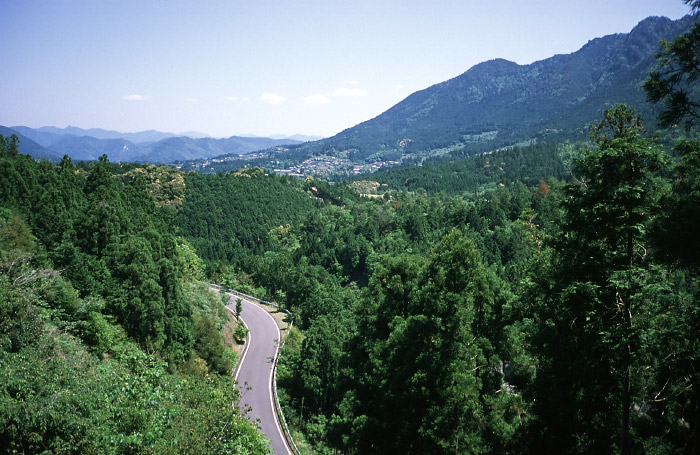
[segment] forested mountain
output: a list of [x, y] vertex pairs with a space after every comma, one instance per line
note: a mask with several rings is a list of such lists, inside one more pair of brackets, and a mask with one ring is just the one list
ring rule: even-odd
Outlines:
[[405, 165], [398, 167], [381, 169], [370, 176], [364, 175], [356, 175], [354, 180], [368, 179], [391, 188], [413, 191], [443, 192], [447, 194], [459, 194], [478, 191], [485, 186], [505, 185], [519, 182], [529, 185], [536, 185], [541, 179], [551, 177], [558, 179], [565, 179], [568, 173], [564, 159], [570, 146], [549, 143], [510, 148], [467, 158], [447, 160], [443, 159], [428, 159], [420, 166]]
[[[556, 56], [524, 66], [500, 58], [478, 64], [459, 76], [415, 93], [377, 117], [323, 140], [305, 143], [292, 139], [276, 139], [234, 136], [226, 139], [193, 138], [152, 131], [126, 134], [96, 129], [86, 130], [70, 127], [64, 129], [15, 127], [18, 133], [61, 155], [67, 154], [75, 159], [95, 160], [105, 152], [113, 161], [169, 163], [192, 160], [184, 167], [216, 173], [248, 165], [284, 169], [297, 165], [314, 156], [323, 155], [346, 160], [342, 163], [329, 163], [339, 173], [350, 173], [353, 164], [389, 160], [415, 163], [433, 155], [456, 154], [464, 156], [531, 141], [550, 142], [585, 139], [589, 124], [600, 115], [605, 107], [620, 102], [638, 106], [644, 118], [655, 119], [656, 109], [646, 102], [641, 83], [652, 68], [660, 39], [670, 39], [686, 31], [693, 20], [689, 17], [675, 21], [660, 17], [651, 17], [641, 22], [629, 33], [596, 38], [572, 54]], [[37, 153], [37, 147], [25, 146], [20, 141], [20, 149], [27, 153]], [[237, 156], [262, 150], [267, 152], [249, 159]], [[214, 157], [225, 157], [203, 167], [200, 162]], [[300, 172], [309, 174], [317, 173], [318, 169], [311, 165]]]
[[[622, 33], [594, 39], [572, 54], [558, 55], [526, 65], [498, 59], [480, 63], [459, 76], [414, 93], [382, 114], [329, 138], [268, 153], [248, 163], [233, 157], [218, 163], [208, 164], [206, 170], [192, 162], [188, 168], [217, 173], [248, 164], [272, 169], [293, 167], [315, 156], [331, 156], [348, 162], [331, 161], [338, 174], [351, 174], [353, 164], [381, 161], [401, 161], [417, 163], [433, 155], [455, 154], [465, 156], [532, 141], [547, 142], [579, 141], [587, 138], [589, 124], [601, 116], [605, 108], [618, 102], [637, 106], [644, 119], [654, 119], [658, 111], [653, 105], [646, 103], [641, 84], [653, 68], [661, 39], [671, 39], [688, 30], [693, 20], [688, 16], [675, 21], [662, 17], [651, 17], [642, 21], [629, 33]], [[318, 170], [311, 165], [301, 172], [314, 175]], [[649, 121], [648, 128], [655, 130], [654, 121]]]
[[350, 156], [359, 161], [379, 152], [401, 150], [405, 153], [451, 146], [457, 144], [479, 152], [532, 139], [544, 140], [586, 138], [588, 125], [601, 115], [605, 106], [618, 102], [639, 106], [643, 118], [654, 118], [652, 106], [645, 103], [645, 95], [640, 85], [655, 64], [654, 55], [658, 51], [660, 39], [671, 39], [688, 30], [692, 21], [690, 17], [675, 21], [660, 17], [651, 17], [639, 23], [630, 33], [611, 35], [593, 40], [572, 54], [556, 56], [527, 65], [521, 65], [501, 59], [492, 60], [476, 65], [461, 75], [413, 94], [384, 113], [326, 140], [304, 146], [316, 153], [326, 149], [353, 150]]
[[194, 138], [153, 131], [146, 131], [138, 133], [123, 133], [98, 129], [85, 130], [74, 127], [63, 128], [45, 127], [34, 129], [22, 126], [9, 128], [3, 127], [4, 136], [17, 135], [20, 139], [19, 145], [20, 151], [40, 159], [45, 158], [59, 160], [65, 154], [76, 160], [94, 161], [105, 153], [113, 162], [133, 162], [172, 163], [178, 161], [209, 158], [226, 154], [244, 154], [285, 144], [298, 144], [302, 142], [294, 139], [276, 139], [257, 137], [242, 137], [234, 136], [222, 139], [203, 137]]
[[14, 130], [0, 125], [0, 134], [6, 137], [12, 136], [13, 134], [17, 136], [23, 148], [23, 152], [34, 157], [39, 160], [44, 159], [54, 162], [58, 162], [63, 157], [59, 153], [47, 149], [30, 138], [18, 133]]
[[[132, 143], [124, 139], [99, 139], [87, 136], [62, 136], [57, 141], [52, 143], [47, 147], [63, 156], [66, 155], [77, 161], [93, 161], [103, 155], [107, 155], [115, 162], [136, 161], [134, 158], [140, 154], [139, 148]], [[20, 142], [20, 150], [22, 147], [22, 142]]]

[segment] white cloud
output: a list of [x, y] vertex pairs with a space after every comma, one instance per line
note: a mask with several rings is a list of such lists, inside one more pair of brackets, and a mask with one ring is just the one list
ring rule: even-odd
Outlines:
[[318, 93], [301, 99], [303, 104], [321, 105], [330, 103], [331, 99], [327, 94]]
[[125, 95], [121, 96], [121, 99], [128, 101], [143, 101], [151, 99], [151, 95], [132, 94], [128, 94], [130, 95]]
[[[297, 105], [323, 105], [330, 104], [334, 98], [362, 97], [368, 94], [366, 90], [356, 87], [349, 87], [343, 86], [329, 92], [319, 92], [309, 96], [301, 98]], [[342, 85], [351, 85], [358, 84], [356, 81], [344, 81]]]
[[361, 97], [367, 95], [367, 91], [363, 89], [357, 88], [352, 88], [342, 87], [333, 91], [331, 94], [332, 97]]
[[402, 84], [396, 84], [395, 87], [395, 89], [399, 91], [404, 89], [406, 87]]
[[194, 97], [190, 97], [186, 99], [187, 102], [192, 103], [196, 103], [200, 100], [198, 98]]
[[238, 99], [238, 97], [234, 96], [229, 96], [225, 98], [227, 99], [225, 100], [232, 101], [237, 101]]
[[263, 93], [260, 98], [260, 100], [264, 101], [271, 104], [281, 104], [285, 102], [286, 98], [282, 96], [275, 93]]

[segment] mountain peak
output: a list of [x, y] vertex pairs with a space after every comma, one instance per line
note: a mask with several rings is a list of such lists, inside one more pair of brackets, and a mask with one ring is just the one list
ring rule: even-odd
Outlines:
[[496, 58], [479, 63], [471, 67], [466, 73], [474, 71], [481, 71], [493, 73], [497, 73], [510, 71], [520, 66], [516, 63], [502, 58]]
[[479, 63], [456, 77], [416, 92], [378, 116], [326, 139], [294, 148], [300, 158], [319, 154], [349, 156], [353, 161], [421, 160], [428, 156], [447, 153], [474, 154], [529, 141], [549, 141], [586, 139], [589, 125], [599, 117], [606, 106], [619, 102], [634, 105], [646, 119], [653, 119], [653, 107], [648, 104], [641, 85], [654, 63], [661, 39], [672, 39], [688, 30], [692, 23], [690, 15], [675, 21], [662, 17], [651, 17], [643, 20], [629, 33], [619, 33], [591, 40], [576, 52], [555, 56], [525, 65], [499, 58]]

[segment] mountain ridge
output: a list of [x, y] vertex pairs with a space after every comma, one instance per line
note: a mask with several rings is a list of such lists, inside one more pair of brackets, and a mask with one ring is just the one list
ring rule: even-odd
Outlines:
[[[23, 126], [3, 127], [1, 134], [6, 135], [16, 134], [20, 139], [19, 147], [21, 152], [28, 154], [38, 159], [46, 159], [57, 161], [66, 154], [75, 160], [95, 160], [105, 153], [114, 162], [138, 162], [171, 163], [185, 160], [206, 159], [225, 154], [246, 154], [276, 146], [299, 144], [303, 141], [288, 138], [280, 139], [261, 137], [252, 137], [234, 136], [223, 138], [176, 136], [178, 135], [151, 130], [134, 133], [120, 133], [116, 131], [97, 129], [86, 130], [76, 127], [59, 128], [47, 126], [35, 129]], [[96, 134], [99, 138], [89, 134]]]
[[605, 107], [617, 102], [632, 104], [648, 119], [655, 118], [656, 108], [646, 103], [645, 95], [640, 85], [655, 63], [654, 53], [658, 52], [660, 39], [671, 39], [687, 30], [694, 20], [691, 15], [675, 21], [664, 17], [650, 17], [641, 21], [628, 33], [618, 33], [592, 39], [574, 53], [557, 55], [525, 65], [498, 58], [479, 63], [457, 76], [413, 93], [378, 116], [347, 129], [332, 137], [293, 148], [299, 159], [322, 154], [339, 156], [344, 154], [354, 161], [363, 161], [404, 158], [414, 153], [448, 148], [459, 149], [462, 154], [472, 154], [529, 141], [583, 139], [587, 137], [588, 125], [600, 116]]
[[13, 129], [0, 125], [0, 134], [5, 137], [9, 137], [13, 135], [17, 136], [19, 140], [19, 148], [22, 153], [27, 154], [39, 160], [44, 159], [54, 162], [58, 162], [61, 157], [58, 153], [47, 149], [35, 141], [28, 137]]
[[[471, 129], [478, 134], [488, 131], [494, 126], [505, 126], [496, 119], [509, 109], [520, 108], [520, 120], [529, 128], [548, 120], [561, 125], [556, 119], [563, 112], [569, 114], [570, 107], [581, 107], [588, 99], [595, 98], [598, 91], [612, 89], [611, 69], [628, 76], [639, 76], [638, 80], [645, 78], [661, 38], [668, 38], [679, 34], [690, 25], [690, 18], [675, 22], [665, 18], [651, 17], [642, 21], [628, 34], [614, 34], [592, 40], [572, 54], [558, 55], [523, 66], [503, 59], [495, 59], [477, 64], [459, 76], [415, 93], [376, 118], [359, 125], [366, 129], [373, 120], [390, 124], [403, 123], [402, 134], [410, 134], [406, 127], [431, 113], [447, 119], [444, 110], [458, 112], [465, 104], [478, 106], [467, 116], [453, 116], [450, 120], [455, 121], [462, 120], [462, 128]], [[533, 97], [538, 97], [539, 105], [546, 101], [549, 107], [543, 112], [522, 104], [534, 102]], [[640, 87], [633, 101], [644, 105], [644, 95]], [[413, 116], [408, 119], [395, 118], [394, 113], [408, 112]], [[454, 134], [439, 144], [443, 146], [458, 138]], [[633, 75], [627, 73], [642, 65], [643, 70]], [[452, 104], [455, 100], [462, 102], [461, 107]], [[547, 117], [532, 116], [533, 112]], [[600, 106], [595, 109], [599, 112], [605, 107]], [[522, 133], [520, 139], [528, 139]], [[418, 138], [410, 138], [415, 143]], [[512, 82], [514, 76], [519, 78]]]

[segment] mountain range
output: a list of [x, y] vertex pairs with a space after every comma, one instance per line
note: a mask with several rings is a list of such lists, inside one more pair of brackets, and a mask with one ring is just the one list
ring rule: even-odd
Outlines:
[[60, 160], [65, 154], [76, 160], [95, 160], [104, 153], [114, 162], [136, 162], [169, 163], [186, 160], [205, 159], [224, 154], [245, 154], [282, 145], [291, 145], [303, 143], [299, 139], [283, 137], [274, 138], [233, 136], [228, 138], [216, 139], [200, 133], [188, 133], [186, 137], [152, 130], [134, 133], [123, 133], [115, 131], [99, 129], [91, 129], [87, 130], [71, 126], [64, 128], [49, 127], [31, 128], [24, 126], [0, 127], [0, 133], [4, 136], [16, 134], [20, 140], [19, 145], [20, 151], [39, 159]]
[[522, 65], [502, 59], [496, 59], [477, 64], [461, 75], [412, 94], [382, 114], [329, 138], [296, 146], [270, 157], [270, 162], [300, 162], [319, 155], [341, 157], [353, 163], [393, 160], [418, 160], [438, 154], [470, 155], [512, 145], [540, 141], [558, 141], [587, 139], [589, 125], [601, 118], [604, 109], [618, 102], [633, 105], [641, 113], [647, 127], [655, 130], [656, 107], [647, 103], [641, 85], [655, 65], [660, 39], [670, 40], [688, 30], [695, 19], [691, 15], [675, 21], [662, 17], [650, 17], [637, 24], [630, 33], [621, 33], [593, 39], [576, 52]]
[[530, 140], [554, 140], [586, 136], [590, 123], [599, 118], [606, 107], [617, 102], [633, 104], [649, 122], [655, 117], [654, 107], [646, 103], [641, 84], [653, 67], [661, 39], [671, 39], [689, 29], [693, 18], [688, 16], [676, 22], [662, 17], [650, 17], [639, 23], [630, 33], [611, 35], [594, 39], [572, 54], [556, 56], [526, 65], [498, 59], [478, 64], [459, 76], [415, 93], [379, 116], [317, 143], [301, 146], [318, 150], [354, 148], [356, 158], [367, 158], [379, 152], [400, 150], [404, 153], [419, 150], [428, 150], [455, 145], [478, 150]]

